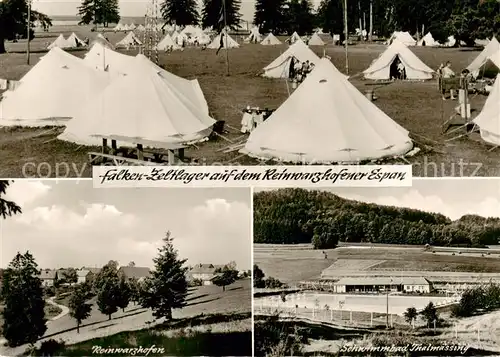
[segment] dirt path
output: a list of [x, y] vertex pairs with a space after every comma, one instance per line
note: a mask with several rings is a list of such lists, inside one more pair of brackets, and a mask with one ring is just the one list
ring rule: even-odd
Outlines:
[[47, 300], [46, 301], [50, 304], [59, 308], [62, 310], [61, 313], [56, 316], [52, 317], [49, 321], [54, 321], [59, 319], [69, 314], [69, 308], [63, 305], [58, 304], [53, 301], [55, 297], [52, 297]]

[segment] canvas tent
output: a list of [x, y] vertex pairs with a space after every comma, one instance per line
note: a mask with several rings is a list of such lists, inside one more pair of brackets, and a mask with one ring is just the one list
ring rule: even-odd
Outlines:
[[145, 31], [146, 28], [141, 24], [140, 25], [139, 24], [135, 30], [140, 31]]
[[366, 79], [375, 80], [389, 80], [391, 76], [391, 67], [396, 59], [397, 57], [405, 67], [406, 79], [411, 80], [424, 80], [431, 79], [434, 71], [422, 62], [410, 49], [400, 42], [396, 40], [376, 59], [372, 63], [369, 68], [363, 72]]
[[500, 49], [500, 44], [494, 36], [491, 41], [487, 44], [483, 50], [474, 60], [467, 68], [476, 79], [479, 76], [482, 68], [492, 59], [489, 58], [497, 53]]
[[151, 143], [150, 147], [165, 148], [172, 144], [182, 144], [200, 140], [210, 135], [215, 121], [201, 108], [199, 103], [194, 103], [176, 83], [168, 79], [165, 72], [142, 55], [135, 56], [136, 64], [133, 71], [128, 75], [117, 78], [106, 88], [89, 99], [80, 112], [68, 124], [64, 133], [60, 135], [59, 139], [87, 145], [100, 144], [99, 136], [115, 136], [128, 139], [121, 141], [129, 142], [146, 141]]
[[272, 34], [274, 33], [270, 33], [262, 40], [261, 45], [279, 45], [283, 43]]
[[99, 43], [95, 43], [92, 47], [89, 52], [85, 55], [84, 62], [89, 66], [102, 71], [106, 70], [106, 71], [123, 74], [129, 74], [135, 64], [134, 57], [122, 54], [118, 52], [114, 51]]
[[207, 47], [207, 48], [212, 49], [217, 49], [220, 47], [221, 41], [221, 36], [223, 36], [222, 40], [223, 42], [223, 48], [238, 48], [239, 44], [226, 33], [228, 32], [223, 31], [217, 35]]
[[407, 32], [395, 31], [390, 38], [390, 39], [385, 43], [389, 45], [392, 44], [395, 40], [399, 41], [407, 46], [415, 46], [416, 42], [414, 38]]
[[123, 24], [119, 23], [112, 29], [116, 32], [118, 31], [122, 31], [123, 29]]
[[70, 43], [66, 40], [62, 34], [61, 34], [46, 48], [50, 50], [54, 48], [59, 48], [63, 49], [72, 47]]
[[298, 41], [302, 41], [300, 37], [297, 32], [294, 32], [287, 41], [288, 43], [293, 44]]
[[173, 50], [177, 50], [181, 48], [180, 46], [175, 43], [172, 39], [169, 34], [166, 34], [164, 38], [160, 41], [156, 47], [157, 50], [164, 51], [168, 50], [170, 48]]
[[317, 33], [314, 33], [311, 37], [308, 42], [308, 45], [317, 46], [322, 46], [326, 44], [324, 42]]
[[481, 112], [473, 121], [479, 128], [481, 137], [486, 142], [498, 146], [500, 145], [500, 79], [500, 75], [497, 75], [493, 88], [488, 97]]
[[94, 40], [93, 40], [91, 45], [93, 46], [95, 44], [100, 44], [100, 45], [110, 49], [114, 49], [114, 47], [103, 35], [99, 33]]
[[262, 40], [262, 36], [259, 31], [259, 28], [257, 27], [253, 27], [251, 31], [249, 36], [243, 41], [246, 43], [254, 43], [261, 42]]
[[11, 126], [30, 126], [63, 125], [76, 114], [86, 99], [95, 93], [103, 90], [112, 80], [109, 73], [101, 72], [86, 65], [84, 61], [56, 47], [49, 51], [20, 81], [20, 86], [12, 91], [6, 91], [0, 104], [0, 125]]
[[320, 59], [301, 39], [294, 44], [292, 45], [282, 54], [267, 66], [264, 68], [264, 72], [263, 76], [270, 78], [288, 78], [289, 76], [290, 65], [293, 57], [300, 62], [304, 62], [308, 61], [316, 64]]
[[429, 31], [425, 36], [420, 39], [417, 43], [418, 46], [437, 47], [439, 46], [439, 42], [435, 41], [431, 33]]
[[122, 47], [137, 46], [142, 45], [142, 43], [133, 32], [129, 32], [122, 40], [117, 43], [116, 42], [116, 47]]
[[282, 160], [286, 162], [301, 163], [317, 163], [352, 162], [404, 155], [414, 147], [407, 131], [396, 123], [363, 95], [335, 67], [327, 58], [322, 58], [305, 80], [279, 108], [265, 121], [252, 131], [245, 146], [240, 152], [256, 158]]
[[86, 46], [85, 42], [76, 36], [77, 35], [73, 32], [68, 38], [67, 40], [66, 40], [71, 47], [82, 47]]

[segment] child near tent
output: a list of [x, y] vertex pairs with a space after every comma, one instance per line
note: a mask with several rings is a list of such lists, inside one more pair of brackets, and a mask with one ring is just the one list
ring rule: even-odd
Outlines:
[[451, 62], [447, 61], [445, 66], [443, 66], [440, 70], [442, 81], [441, 89], [442, 95], [443, 100], [446, 100], [446, 95], [445, 97], [446, 92], [450, 91], [450, 99], [452, 100], [456, 99], [454, 93], [455, 95], [454, 89], [456, 85], [455, 81], [452, 79], [456, 76], [454, 72], [451, 68]]

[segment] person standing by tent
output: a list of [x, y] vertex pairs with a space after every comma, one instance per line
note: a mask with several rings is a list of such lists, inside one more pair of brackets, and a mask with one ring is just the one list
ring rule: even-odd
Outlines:
[[295, 58], [293, 57], [291, 57], [290, 61], [289, 74], [289, 78], [292, 80], [294, 80], [296, 76], [295, 65]]
[[443, 100], [447, 100], [445, 95], [448, 90], [449, 90], [450, 94], [450, 99], [453, 100], [455, 99], [454, 92], [454, 84], [452, 80], [451, 79], [455, 77], [455, 73], [454, 72], [451, 68], [451, 62], [447, 61], [445, 66], [441, 69], [442, 79], [443, 77], [442, 90]]

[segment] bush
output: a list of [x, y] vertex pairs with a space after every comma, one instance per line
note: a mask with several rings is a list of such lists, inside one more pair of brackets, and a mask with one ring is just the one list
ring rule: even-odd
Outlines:
[[63, 351], [65, 347], [65, 345], [64, 341], [57, 341], [53, 339], [49, 339], [49, 340], [42, 342], [40, 347], [37, 351], [36, 354], [40, 356], [54, 356], [58, 354], [56, 353]]
[[194, 279], [190, 281], [189, 284], [190, 287], [196, 287], [201, 286], [203, 285], [203, 281], [200, 279]]
[[53, 286], [49, 286], [51, 287], [45, 287], [45, 288], [44, 292], [46, 296], [50, 297], [54, 297], [56, 294], [56, 288]]

